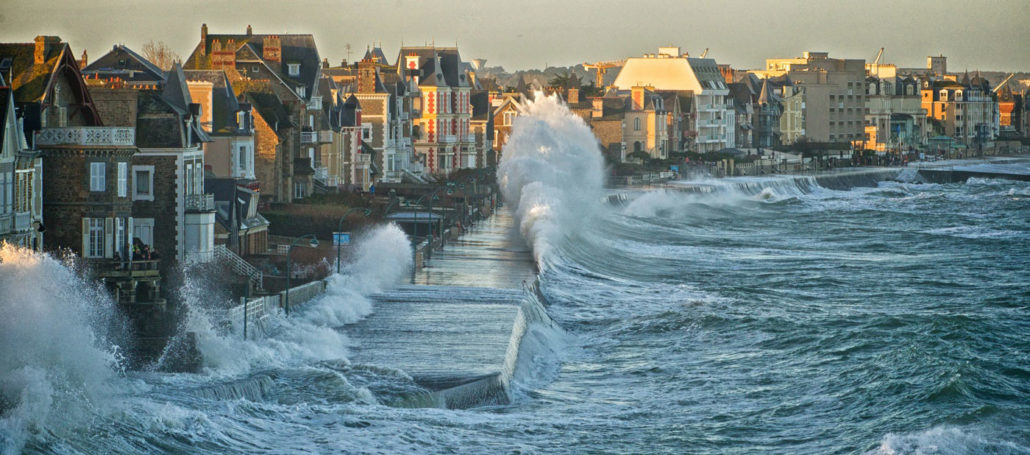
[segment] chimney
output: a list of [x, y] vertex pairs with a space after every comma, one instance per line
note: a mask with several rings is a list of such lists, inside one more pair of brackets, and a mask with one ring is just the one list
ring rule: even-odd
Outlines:
[[376, 62], [372, 59], [362, 59], [358, 64], [358, 74], [357, 81], [358, 93], [376, 93], [376, 85], [375, 81], [376, 77]]
[[201, 43], [200, 47], [200, 51], [201, 55], [206, 55], [206, 48], [207, 44], [206, 44], [208, 32], [208, 28], [205, 22], [201, 28], [201, 34], [200, 41]]
[[39, 65], [45, 63], [48, 53], [62, 42], [58, 36], [48, 36], [40, 35], [35, 38], [34, 60], [34, 64]]
[[248, 24], [246, 30], [246, 34], [248, 37], [253, 35], [252, 30], [252, 28], [250, 24]]
[[644, 104], [644, 87], [640, 86], [635, 86], [631, 88], [632, 110], [636, 111], [643, 110]]
[[277, 35], [266, 35], [263, 40], [263, 52], [262, 58], [267, 61], [272, 62], [281, 62], [281, 38]]
[[84, 69], [88, 64], [88, 56], [87, 51], [88, 50], [84, 49], [81, 56], [79, 63], [80, 70]]
[[567, 95], [567, 103], [571, 105], [579, 103], [579, 88], [569, 88]]
[[328, 69], [330, 68], [330, 64], [329, 63], [328, 58], [324, 58], [322, 64], [323, 69]]

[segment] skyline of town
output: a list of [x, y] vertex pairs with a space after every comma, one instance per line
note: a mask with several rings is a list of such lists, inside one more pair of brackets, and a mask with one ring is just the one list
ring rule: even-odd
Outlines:
[[[717, 7], [701, 2], [674, 2], [656, 1], [614, 14], [614, 3], [564, 3], [556, 6], [533, 0], [519, 3], [413, 2], [398, 0], [390, 5], [374, 4], [342, 5], [329, 1], [284, 4], [261, 1], [248, 3], [248, 11], [242, 15], [231, 2], [214, 6], [195, 1], [159, 6], [180, 20], [164, 21], [165, 15], [139, 14], [154, 2], [108, 2], [102, 5], [58, 1], [51, 4], [25, 4], [0, 14], [0, 42], [24, 42], [39, 34], [57, 35], [77, 49], [100, 55], [119, 43], [136, 49], [151, 40], [163, 42], [183, 58], [190, 52], [201, 22], [224, 34], [252, 26], [257, 33], [312, 33], [323, 56], [334, 62], [359, 58], [369, 44], [379, 44], [389, 54], [403, 46], [430, 44], [461, 47], [463, 59], [484, 58], [489, 66], [503, 66], [507, 71], [543, 69], [547, 66], [573, 66], [588, 61], [620, 59], [650, 51], [660, 45], [680, 46], [695, 56], [710, 48], [709, 56], [739, 68], [761, 68], [766, 58], [794, 57], [806, 50], [827, 51], [835, 55], [871, 60], [882, 46], [886, 48], [883, 60], [904, 67], [921, 67], [929, 55], [946, 54], [960, 69], [1029, 72], [1030, 51], [1015, 40], [1005, 41], [999, 31], [1017, 30], [1030, 13], [1030, 3], [1015, 1], [992, 2], [974, 7], [938, 3], [931, 9], [917, 2], [899, 4], [875, 1], [841, 5], [818, 2], [764, 2], [756, 6], [742, 0], [719, 3]], [[131, 26], [97, 29], [95, 25], [100, 18], [121, 19]], [[295, 13], [343, 9], [340, 15]], [[961, 11], [961, 23], [955, 23], [956, 7]], [[624, 27], [635, 33], [613, 33]], [[347, 20], [348, 16], [367, 18], [359, 21]], [[703, 11], [703, 19], [693, 20]]]

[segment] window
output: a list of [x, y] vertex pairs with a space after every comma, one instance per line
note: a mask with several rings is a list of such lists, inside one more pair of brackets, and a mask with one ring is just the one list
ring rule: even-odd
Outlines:
[[303, 97], [307, 96], [306, 95], [306, 89], [304, 86], [300, 86], [297, 88], [297, 92], [298, 96]]
[[238, 161], [239, 167], [238, 174], [241, 176], [245, 176], [248, 170], [247, 147], [241, 145], [239, 149]]
[[190, 163], [185, 165], [185, 194], [193, 194], [194, 178], [194, 170], [193, 165], [194, 164]]
[[295, 182], [294, 187], [294, 199], [302, 199], [305, 195], [305, 184], [302, 182]]
[[134, 183], [133, 200], [154, 200], [153, 187], [154, 166], [132, 166]]
[[314, 114], [309, 114], [308, 119], [308, 125], [310, 128], [314, 128]]
[[10, 172], [5, 171], [0, 174], [0, 214], [10, 213], [12, 209], [11, 202], [12, 195], [14, 191], [14, 183]]
[[125, 219], [121, 218], [115, 218], [115, 241], [114, 245], [115, 251], [119, 254], [122, 259], [126, 258], [127, 251], [125, 251]]
[[362, 130], [362, 139], [365, 141], [371, 141], [372, 139], [372, 130], [371, 125], [363, 125]]
[[86, 250], [86, 257], [95, 258], [105, 257], [105, 251], [104, 247], [105, 237], [104, 226], [105, 222], [105, 218], [87, 218], [88, 222], [88, 244]]
[[134, 218], [131, 223], [133, 239], [138, 239], [146, 245], [153, 245], [154, 218]]
[[641, 128], [641, 123], [640, 118], [635, 118], [634, 121], [634, 129], [635, 131], [639, 131]]
[[90, 162], [90, 191], [95, 192], [101, 192], [105, 191], [106, 184], [105, 179], [105, 162]]
[[300, 64], [296, 63], [290, 63], [286, 66], [288, 66], [288, 72], [289, 76], [295, 77], [299, 76], [299, 74]]
[[117, 184], [118, 197], [127, 197], [128, 191], [128, 163], [124, 162], [118, 162], [117, 165]]

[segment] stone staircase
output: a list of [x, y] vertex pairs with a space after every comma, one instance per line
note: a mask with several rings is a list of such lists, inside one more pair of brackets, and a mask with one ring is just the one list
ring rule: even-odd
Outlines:
[[224, 245], [216, 245], [214, 248], [214, 254], [216, 259], [229, 265], [232, 271], [238, 275], [249, 279], [251, 285], [255, 291], [263, 290], [263, 273], [235, 253], [230, 250]]

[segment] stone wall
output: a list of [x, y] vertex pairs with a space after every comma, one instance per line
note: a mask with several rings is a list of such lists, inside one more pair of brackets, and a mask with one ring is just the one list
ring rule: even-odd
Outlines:
[[277, 177], [281, 164], [281, 151], [277, 134], [261, 115], [255, 109], [254, 113], [255, 169], [255, 176], [260, 183], [262, 199], [268, 198], [273, 200], [277, 200], [279, 181]]
[[91, 87], [90, 94], [105, 126], [123, 126], [136, 127], [138, 91], [130, 88], [118, 89]]
[[132, 164], [139, 166], [154, 166], [154, 172], [152, 189], [154, 196], [154, 201], [137, 200], [133, 202], [133, 218], [154, 218], [153, 241], [152, 247], [157, 249], [161, 256], [160, 268], [163, 276], [175, 262], [178, 242], [177, 227], [180, 222], [176, 220], [176, 215], [180, 210], [177, 205], [176, 196], [180, 191], [175, 173], [178, 165], [176, 156], [158, 156], [138, 155], [133, 158]]

